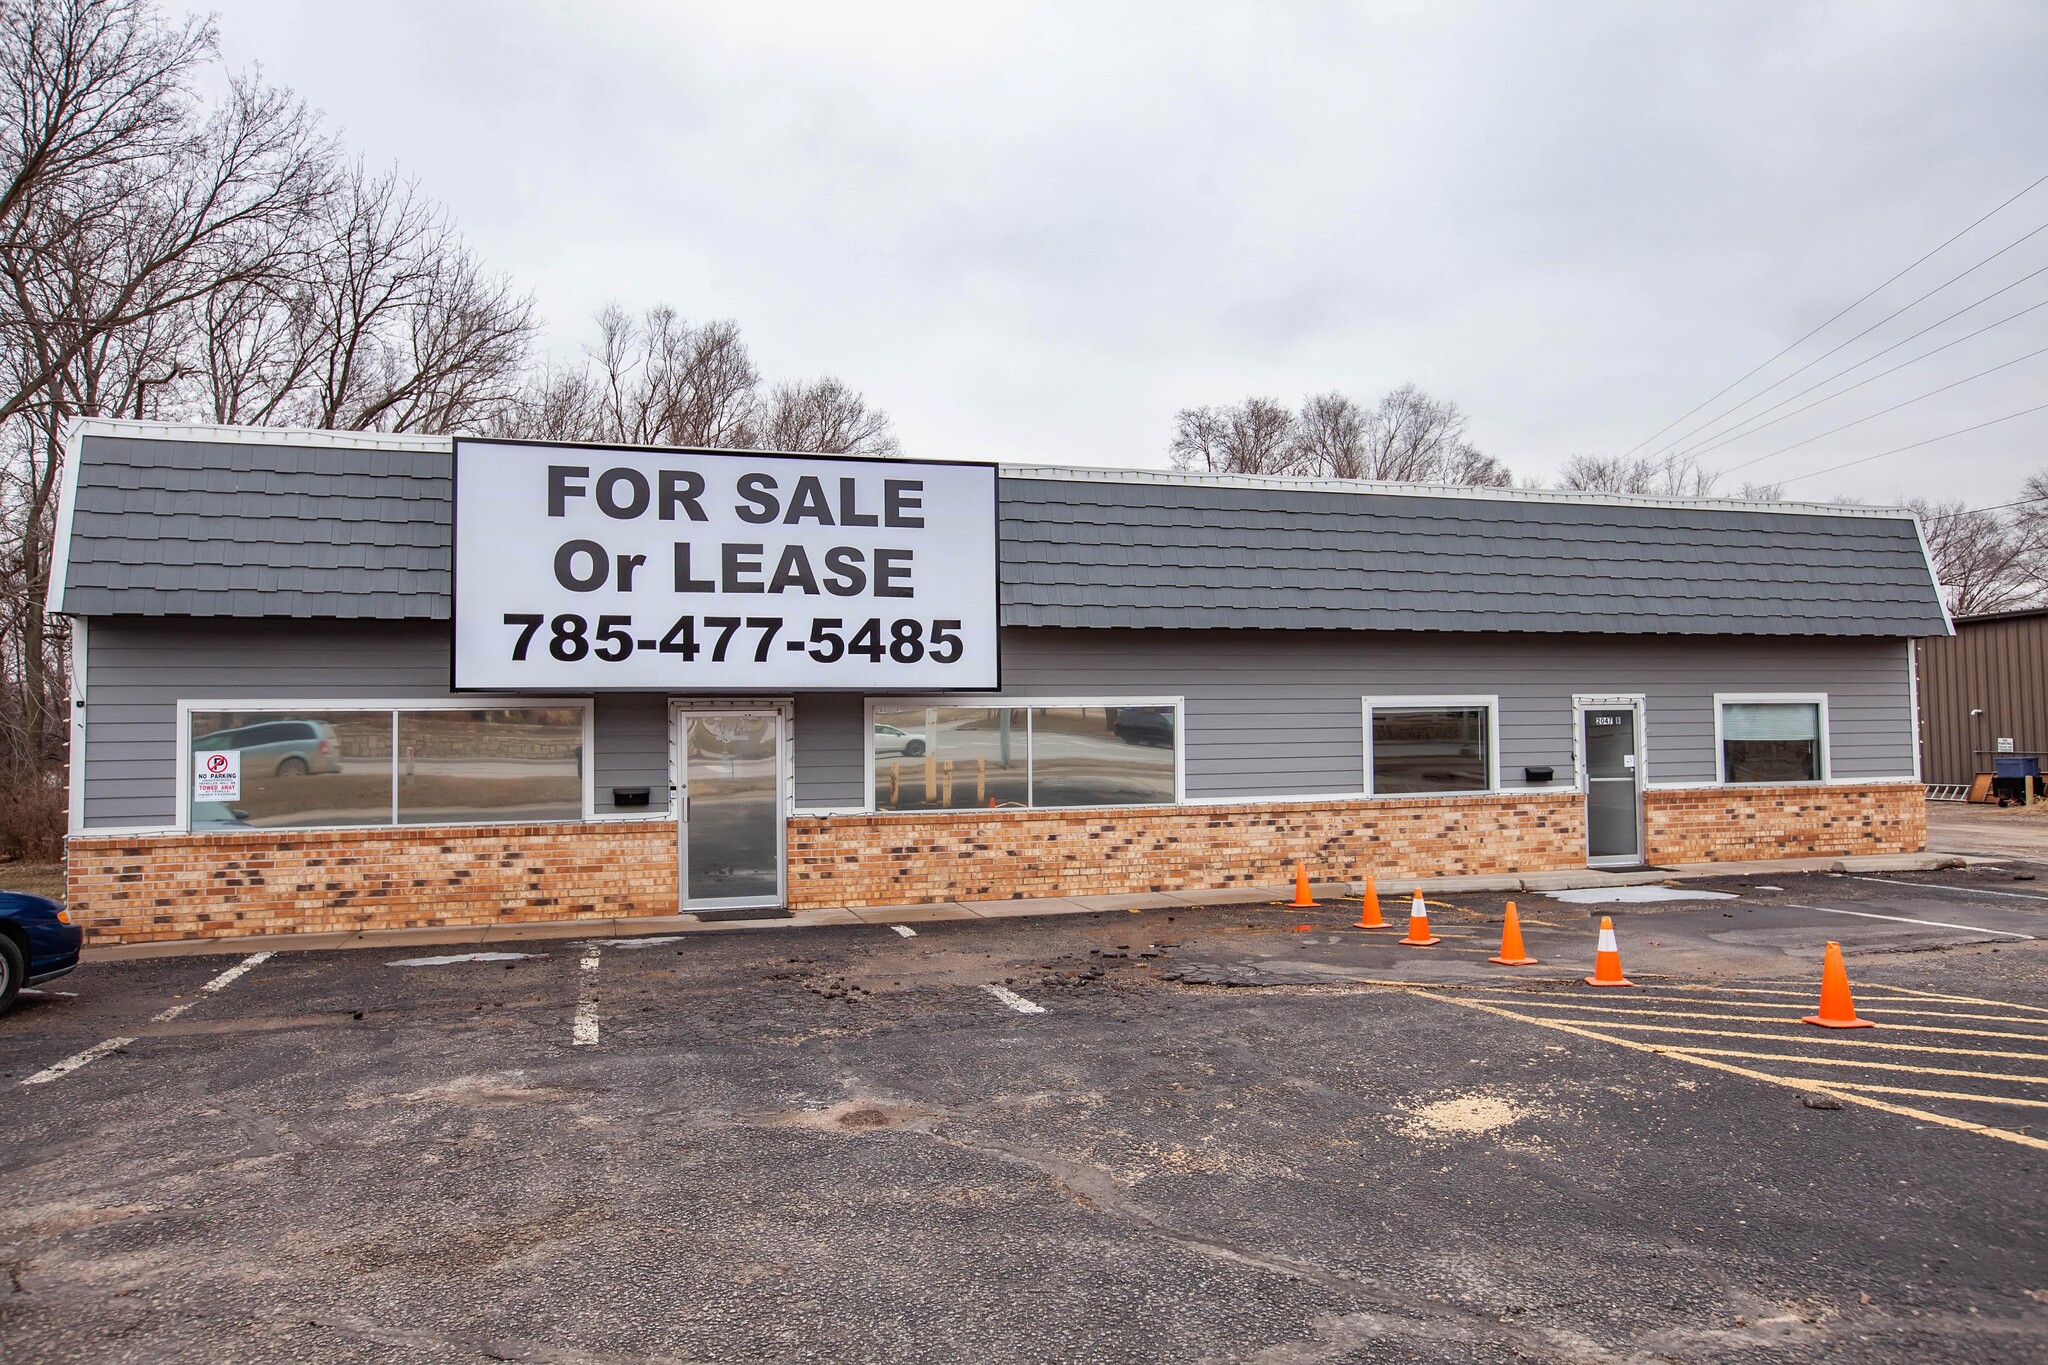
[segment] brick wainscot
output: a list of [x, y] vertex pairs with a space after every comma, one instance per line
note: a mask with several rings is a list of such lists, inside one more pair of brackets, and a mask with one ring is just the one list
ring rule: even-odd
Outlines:
[[481, 927], [559, 920], [671, 915], [677, 911], [677, 844], [674, 824], [650, 821], [425, 828], [250, 832], [74, 838], [68, 843], [68, 903], [92, 943], [429, 927]]
[[1649, 862], [1658, 864], [1777, 858], [1923, 852], [1926, 845], [1926, 791], [1919, 783], [1893, 783], [1650, 790], [1645, 793], [1645, 835]]
[[[1420, 877], [1528, 873], [1585, 867], [1584, 798], [1569, 789], [1488, 795], [1073, 810], [972, 811], [792, 818], [787, 825], [788, 904], [797, 909], [1230, 888], [1281, 883], [1301, 858], [1319, 881], [1378, 877], [1387, 889]], [[488, 927], [513, 923], [671, 915], [677, 911], [676, 826], [652, 821], [434, 828], [278, 831], [73, 838], [69, 850], [69, 904], [94, 943], [425, 927]], [[1925, 805], [1917, 784], [1882, 784], [1649, 791], [1644, 798], [1649, 861], [1659, 863], [1921, 851], [1925, 844]]]

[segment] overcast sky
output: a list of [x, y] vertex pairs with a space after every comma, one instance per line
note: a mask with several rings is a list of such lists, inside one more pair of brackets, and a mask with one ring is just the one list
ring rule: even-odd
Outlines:
[[[485, 258], [534, 290], [556, 351], [575, 352], [598, 305], [670, 303], [693, 319], [735, 317], [769, 377], [836, 373], [888, 409], [910, 455], [1132, 466], [1161, 466], [1177, 408], [1338, 388], [1367, 399], [1409, 380], [1466, 408], [1480, 447], [1538, 478], [1575, 453], [1624, 452], [2048, 170], [2048, 4], [1610, 5], [882, 5], [500, 0], [215, 0], [227, 57], [298, 90], [374, 162], [399, 162], [448, 206]], [[2048, 402], [2048, 354], [1755, 465], [1731, 478], [1793, 478], [1787, 496], [2001, 500], [2048, 458], [2048, 411], [1814, 479], [1796, 476]], [[2047, 307], [1709, 455], [1733, 465], [2048, 345]], [[2043, 184], [1751, 383], [1756, 389], [2048, 221]], [[1743, 410], [1757, 410], [2048, 264], [2045, 231]], [[2045, 273], [1812, 395], [1812, 399], [2048, 297]]]

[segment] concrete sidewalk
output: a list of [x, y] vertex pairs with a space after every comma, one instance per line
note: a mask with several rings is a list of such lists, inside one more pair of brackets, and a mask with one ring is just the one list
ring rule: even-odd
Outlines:
[[[939, 902], [885, 907], [833, 908], [769, 914], [760, 918], [701, 920], [694, 914], [457, 927], [253, 936], [87, 947], [85, 960], [105, 962], [161, 957], [289, 950], [379, 949], [456, 944], [492, 944], [716, 933], [768, 928], [886, 925], [1194, 908], [1270, 905], [1293, 898], [1289, 884], [1196, 891], [971, 902]], [[1538, 892], [1659, 883], [1692, 879], [1825, 873], [1927, 871], [2000, 861], [1995, 858], [1930, 853], [1839, 858], [1809, 858], [1685, 864], [1616, 873], [1585, 869], [1516, 875], [1389, 881], [1378, 888], [1384, 897], [1400, 898], [1419, 886], [1428, 895], [1470, 892]], [[1362, 883], [1321, 881], [1313, 885], [1316, 896], [1335, 899], [1360, 895]]]

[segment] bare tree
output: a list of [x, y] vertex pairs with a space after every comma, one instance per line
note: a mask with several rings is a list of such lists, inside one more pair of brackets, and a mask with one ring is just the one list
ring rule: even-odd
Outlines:
[[887, 414], [837, 378], [779, 383], [766, 391], [734, 321], [689, 324], [672, 308], [657, 305], [636, 318], [614, 304], [597, 314], [598, 342], [579, 366], [548, 362], [530, 372], [516, 403], [489, 424], [494, 433], [544, 439], [891, 456], [900, 451]]
[[1337, 390], [1306, 397], [1299, 416], [1272, 399], [1252, 398], [1232, 407], [1186, 409], [1177, 414], [1171, 452], [1175, 468], [1239, 473], [1296, 474], [1332, 478], [1512, 487], [1512, 474], [1501, 462], [1478, 451], [1464, 436], [1469, 421], [1455, 403], [1432, 398], [1410, 383], [1391, 391], [1369, 410]]
[[393, 172], [371, 175], [358, 163], [340, 175], [332, 192], [301, 220], [290, 225], [275, 255], [282, 268], [257, 280], [226, 282], [200, 305], [199, 327], [204, 395], [216, 420], [331, 428], [437, 432], [484, 427], [518, 396], [535, 325], [531, 299], [517, 294], [507, 280], [487, 274], [463, 245], [444, 212]]
[[863, 396], [829, 375], [816, 381], [776, 384], [759, 407], [745, 442], [755, 448], [780, 451], [893, 456], [901, 452], [886, 413], [868, 405]]
[[[1972, 509], [1960, 501], [1932, 502], [1918, 498], [1905, 504], [1919, 516], [1936, 576], [1952, 613], [1959, 616], [2019, 609], [2039, 604], [2048, 593], [2048, 521], [2032, 503], [2024, 509]], [[2048, 474], [2038, 473], [2027, 479], [2022, 497], [2048, 497]]]
[[1560, 486], [1565, 489], [1643, 495], [1701, 498], [1711, 496], [1720, 476], [1690, 456], [1676, 460], [1578, 455], [1568, 460], [1560, 474]]
[[1174, 468], [1246, 474], [1285, 474], [1298, 472], [1294, 443], [1296, 424], [1293, 414], [1274, 399], [1254, 397], [1232, 407], [1184, 409], [1176, 415], [1176, 431], [1170, 447]]

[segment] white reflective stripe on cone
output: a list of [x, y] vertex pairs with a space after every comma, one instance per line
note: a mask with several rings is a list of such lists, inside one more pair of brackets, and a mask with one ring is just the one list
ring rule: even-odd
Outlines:
[[1609, 952], [1618, 952], [1618, 945], [1614, 929], [1609, 928], [1602, 928], [1599, 933], [1597, 951], [1604, 953]]

